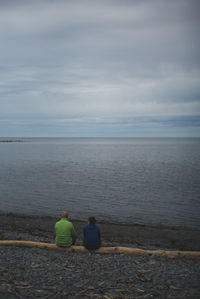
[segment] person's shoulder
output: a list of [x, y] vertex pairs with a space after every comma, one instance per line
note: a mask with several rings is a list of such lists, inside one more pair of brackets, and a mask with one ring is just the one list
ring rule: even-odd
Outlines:
[[73, 226], [73, 224], [70, 220], [66, 219], [66, 222], [69, 224], [67, 225]]
[[58, 228], [60, 225], [61, 221], [59, 219], [55, 224], [55, 228]]

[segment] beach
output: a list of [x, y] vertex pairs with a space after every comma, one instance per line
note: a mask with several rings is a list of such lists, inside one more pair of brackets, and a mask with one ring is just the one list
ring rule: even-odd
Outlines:
[[[2, 298], [103, 298], [107, 299], [122, 298], [199, 298], [200, 294], [199, 282], [200, 276], [200, 260], [169, 259], [160, 257], [134, 257], [116, 254], [101, 255], [93, 253], [59, 252], [51, 250], [0, 246], [1, 273], [0, 277], [0, 294]], [[157, 227], [150, 227], [134, 225], [122, 225], [106, 223], [98, 223], [101, 230], [103, 246], [126, 246], [147, 249], [186, 250], [200, 250], [200, 237], [198, 231]], [[54, 224], [58, 219], [50, 217], [27, 216], [1, 213], [0, 218], [0, 240], [27, 240], [54, 243]], [[77, 244], [82, 245], [82, 230], [86, 222], [72, 220], [78, 235]]]
[[[162, 249], [186, 250], [200, 251], [200, 234], [199, 230], [186, 229], [154, 226], [119, 224], [100, 222], [96, 222], [100, 228], [102, 237], [102, 246], [113, 246], [117, 245], [149, 249]], [[53, 217], [32, 216], [1, 213], [0, 216], [0, 235], [1, 239], [10, 239], [39, 240], [43, 241], [54, 242], [55, 237], [54, 228], [55, 223], [59, 220], [59, 218]], [[73, 223], [77, 232], [77, 244], [82, 246], [83, 234], [83, 229], [87, 222], [71, 219], [70, 219]]]

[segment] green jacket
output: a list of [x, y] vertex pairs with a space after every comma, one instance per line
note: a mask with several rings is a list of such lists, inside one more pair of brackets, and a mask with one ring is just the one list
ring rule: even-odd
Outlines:
[[65, 218], [60, 218], [62, 219], [57, 222], [56, 222], [55, 226], [56, 240], [56, 244], [61, 245], [68, 245], [72, 244], [72, 239], [76, 237], [76, 233], [73, 224]]

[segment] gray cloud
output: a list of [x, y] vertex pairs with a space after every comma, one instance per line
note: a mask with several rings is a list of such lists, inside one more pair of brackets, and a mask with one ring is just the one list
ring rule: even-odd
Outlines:
[[[153, 0], [142, 1], [22, 1], [0, 1], [0, 58], [0, 116], [4, 121], [0, 130], [0, 134], [14, 134], [21, 135], [28, 134], [38, 135], [41, 122], [43, 135], [49, 135], [53, 127], [61, 129], [60, 134], [64, 136], [73, 132], [77, 136], [95, 134], [104, 136], [109, 133], [115, 135], [121, 130], [121, 135], [170, 135], [179, 134], [184, 135], [184, 130], [179, 131], [180, 117], [184, 118], [181, 127], [194, 116], [198, 118], [200, 110], [200, 89], [199, 44], [198, 32], [199, 24], [199, 2], [194, 0], [168, 1]], [[185, 130], [186, 135], [198, 135], [199, 122], [192, 122], [191, 130]], [[29, 132], [23, 131], [28, 123], [31, 128]], [[15, 123], [20, 121], [19, 116], [21, 121], [17, 132]], [[6, 123], [5, 116], [9, 121], [9, 130]], [[169, 130], [171, 121], [174, 131]], [[152, 127], [152, 118], [157, 120]], [[59, 129], [55, 130], [54, 134], [58, 134]], [[70, 125], [71, 131], [67, 129]]]

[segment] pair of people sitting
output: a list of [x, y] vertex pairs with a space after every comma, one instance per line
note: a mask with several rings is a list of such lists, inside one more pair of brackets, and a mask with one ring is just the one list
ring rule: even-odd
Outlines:
[[[61, 214], [61, 219], [55, 224], [56, 242], [57, 245], [63, 247], [69, 247], [75, 244], [76, 239], [77, 235], [75, 229], [73, 225], [68, 219], [69, 212], [65, 211]], [[95, 224], [97, 220], [93, 217], [88, 218], [88, 224], [84, 229], [83, 234], [84, 232], [84, 241], [83, 243], [85, 247], [89, 250], [95, 250], [99, 248], [101, 240], [99, 227]]]

